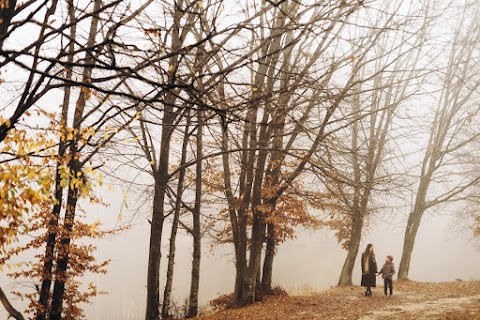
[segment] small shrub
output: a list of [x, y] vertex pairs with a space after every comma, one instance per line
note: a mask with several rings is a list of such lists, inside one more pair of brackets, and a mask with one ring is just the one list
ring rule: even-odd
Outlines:
[[231, 294], [224, 294], [210, 301], [209, 304], [213, 309], [218, 310], [233, 308], [234, 297], [233, 293], [229, 293]]
[[277, 286], [272, 287], [272, 288], [269, 294], [267, 295], [278, 296], [288, 296], [288, 295], [287, 291], [283, 288], [277, 285]]
[[[229, 294], [224, 294], [210, 301], [209, 305], [212, 309], [217, 310], [230, 309], [235, 307], [234, 302], [234, 297], [233, 292]], [[286, 290], [279, 286], [273, 286], [269, 293], [257, 292], [256, 297], [256, 301], [261, 301], [263, 296], [289, 296]]]

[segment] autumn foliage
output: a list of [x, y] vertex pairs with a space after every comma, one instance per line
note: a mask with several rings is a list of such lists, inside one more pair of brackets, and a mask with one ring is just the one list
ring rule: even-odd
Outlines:
[[[55, 168], [59, 169], [60, 187], [66, 190], [77, 189], [79, 198], [94, 204], [106, 206], [93, 192], [93, 185], [102, 185], [102, 176], [89, 165], [76, 174], [72, 173], [67, 165], [69, 156], [59, 157], [57, 153], [57, 143], [67, 143], [76, 139], [85, 142], [93, 135], [92, 129], [86, 129], [80, 134], [71, 129], [62, 127], [53, 128], [54, 120], [46, 131], [37, 130], [37, 134], [33, 134], [27, 130], [12, 129], [2, 143], [2, 154], [7, 155], [0, 164], [0, 204], [1, 208], [0, 247], [2, 254], [0, 261], [0, 270], [9, 270], [8, 275], [20, 282], [41, 283], [44, 279], [58, 280], [61, 276], [66, 283], [64, 313], [63, 319], [80, 319], [85, 317], [82, 305], [90, 303], [92, 298], [105, 292], [98, 289], [95, 283], [84, 283], [83, 279], [90, 274], [96, 273], [105, 274], [108, 261], [97, 262], [94, 255], [96, 247], [89, 243], [88, 239], [100, 238], [116, 233], [123, 228], [101, 231], [101, 221], [91, 221], [86, 213], [78, 209], [77, 218], [71, 234], [65, 235], [61, 225], [51, 228], [51, 219], [58, 219], [51, 210], [58, 200], [54, 196]], [[62, 251], [68, 250], [69, 258], [69, 269], [64, 275], [52, 273], [46, 274], [44, 267], [46, 257], [43, 252], [48, 234], [52, 232], [56, 234], [56, 255], [62, 255]], [[29, 300], [29, 307], [25, 312], [33, 317], [44, 307], [38, 303], [38, 285], [26, 290], [14, 292], [19, 298]], [[69, 246], [65, 247], [62, 243], [66, 236], [72, 240]], [[33, 255], [35, 258], [27, 262], [21, 257]], [[56, 114], [48, 114], [49, 118]]]

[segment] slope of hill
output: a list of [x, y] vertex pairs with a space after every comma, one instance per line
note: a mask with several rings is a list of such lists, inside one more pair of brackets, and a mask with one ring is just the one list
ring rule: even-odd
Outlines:
[[301, 296], [275, 296], [266, 298], [262, 301], [250, 306], [238, 309], [222, 310], [196, 318], [198, 320], [268, 320], [299, 319], [312, 320], [316, 319], [345, 320], [378, 320], [382, 319], [397, 320], [431, 319], [446, 320], [480, 320], [480, 281], [431, 283], [408, 281], [395, 281], [394, 286], [394, 295], [386, 298], [383, 293], [383, 284], [375, 289], [372, 297], [364, 297], [362, 288], [358, 286], [346, 287], [334, 287], [322, 292]]

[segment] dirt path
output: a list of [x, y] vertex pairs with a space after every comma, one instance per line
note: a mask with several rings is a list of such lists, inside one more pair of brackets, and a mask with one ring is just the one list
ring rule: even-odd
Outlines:
[[401, 320], [427, 319], [432, 320], [480, 320], [480, 281], [469, 282], [423, 283], [409, 281], [405, 282], [395, 282], [394, 297], [384, 297], [382, 288], [376, 288], [372, 297], [364, 297], [363, 289], [357, 286], [350, 287], [334, 288], [318, 293], [305, 296], [283, 296], [271, 297], [253, 305], [240, 309], [220, 311], [197, 318], [201, 320], [281, 320], [285, 319], [306, 320], [322, 319], [341, 320], [378, 320], [382, 319]]
[[479, 308], [480, 304], [480, 295], [469, 297], [449, 298], [399, 304], [374, 311], [366, 315], [359, 318], [359, 320], [375, 320], [386, 319], [387, 316], [389, 320], [397, 319], [400, 320], [425, 318], [426, 319], [480, 319], [480, 312]]

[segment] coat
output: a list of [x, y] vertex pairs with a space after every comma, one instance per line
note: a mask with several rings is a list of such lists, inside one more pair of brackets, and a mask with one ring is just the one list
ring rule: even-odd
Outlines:
[[380, 271], [379, 274], [382, 274], [382, 278], [385, 279], [392, 279], [394, 274], [396, 273], [394, 264], [392, 262], [388, 264], [384, 264], [384, 265]]
[[[378, 271], [376, 261], [374, 256], [367, 256], [364, 254], [362, 254], [361, 263], [362, 271], [361, 286], [368, 287], [376, 287], [376, 274]], [[365, 274], [365, 262], [364, 264], [365, 259], [369, 259], [369, 272]]]

